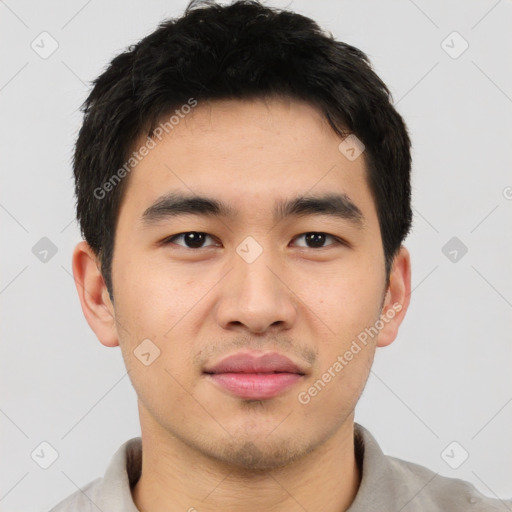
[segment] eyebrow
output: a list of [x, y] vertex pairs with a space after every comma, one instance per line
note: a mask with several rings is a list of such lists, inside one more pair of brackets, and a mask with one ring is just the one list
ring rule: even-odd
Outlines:
[[[346, 194], [329, 194], [300, 196], [290, 199], [276, 201], [273, 212], [273, 218], [276, 223], [288, 217], [321, 216], [329, 216], [348, 221], [356, 228], [363, 229], [365, 222], [365, 218], [362, 212]], [[234, 219], [237, 215], [237, 211], [227, 204], [217, 199], [198, 195], [187, 195], [176, 192], [171, 192], [160, 197], [144, 211], [141, 217], [141, 223], [147, 227], [165, 220], [182, 215], [194, 215], [208, 217], [222, 217], [228, 219]]]

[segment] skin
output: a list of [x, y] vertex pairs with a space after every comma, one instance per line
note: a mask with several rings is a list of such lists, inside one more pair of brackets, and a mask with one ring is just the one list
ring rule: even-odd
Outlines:
[[[119, 345], [137, 396], [143, 446], [142, 477], [131, 492], [140, 511], [184, 511], [194, 507], [199, 511], [345, 511], [356, 496], [361, 476], [354, 454], [354, 409], [366, 383], [376, 349], [393, 343], [408, 307], [410, 294], [410, 256], [403, 245], [394, 260], [390, 286], [386, 288], [384, 256], [376, 208], [366, 181], [364, 154], [352, 162], [337, 149], [341, 140], [316, 108], [293, 99], [215, 101], [195, 107], [132, 171], [119, 214], [116, 231], [112, 273], [115, 307], [111, 302], [100, 271], [99, 261], [84, 240], [76, 246], [73, 256], [73, 270], [84, 316], [102, 344], [111, 348]], [[232, 395], [211, 383], [202, 372], [204, 368], [239, 350], [278, 351], [307, 369], [300, 381], [274, 399], [248, 401]], [[271, 214], [275, 200], [308, 193], [345, 192], [364, 214], [364, 228], [358, 229], [344, 219], [314, 216], [284, 219], [275, 225]], [[221, 199], [239, 212], [233, 220], [185, 215], [144, 227], [140, 215], [163, 193], [172, 191], [191, 192]], [[402, 307], [307, 405], [300, 402], [297, 396], [320, 378], [351, 345], [356, 337], [396, 304]], [[264, 249], [261, 255], [250, 265], [236, 253], [236, 247], [249, 235]], [[158, 245], [163, 239], [189, 231], [209, 233], [202, 248], [189, 249], [182, 237], [167, 245]], [[147, 367], [132, 352], [147, 337], [161, 350], [160, 356]], [[327, 233], [350, 243], [342, 246], [327, 236], [323, 247], [307, 246], [304, 232]]]

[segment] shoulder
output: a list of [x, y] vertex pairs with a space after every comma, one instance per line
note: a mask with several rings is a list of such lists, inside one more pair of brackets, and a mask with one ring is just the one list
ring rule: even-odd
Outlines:
[[77, 490], [53, 507], [49, 512], [98, 512], [98, 510], [109, 511], [137, 512], [131, 493], [131, 486], [136, 482], [140, 475], [142, 460], [142, 446], [140, 436], [124, 442], [113, 455], [103, 477], [95, 479]]
[[512, 510], [512, 500], [503, 500], [490, 498], [479, 492], [474, 485], [469, 482], [460, 479], [443, 476], [421, 465], [389, 456], [385, 456], [388, 460], [390, 470], [397, 485], [403, 487], [403, 491], [407, 490], [411, 500], [404, 505], [403, 512], [410, 512], [418, 510], [463, 512], [504, 512]]
[[356, 458], [362, 471], [362, 478], [358, 492], [349, 512], [361, 512], [397, 510], [405, 512], [512, 512], [512, 499], [501, 500], [488, 497], [479, 492], [474, 485], [461, 479], [445, 477], [424, 466], [385, 454], [372, 434], [359, 423], [354, 424]]
[[49, 512], [97, 512], [98, 508], [95, 504], [98, 500], [98, 492], [102, 482], [103, 478], [97, 478], [72, 494], [67, 497], [52, 508]]

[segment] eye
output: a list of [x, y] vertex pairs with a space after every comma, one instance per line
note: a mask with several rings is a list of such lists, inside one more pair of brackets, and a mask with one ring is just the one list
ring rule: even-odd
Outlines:
[[166, 239], [162, 243], [165, 245], [173, 243], [177, 243], [174, 240], [183, 239], [185, 245], [179, 243], [175, 244], [186, 248], [193, 249], [202, 248], [206, 238], [212, 238], [208, 233], [191, 231], [192, 232], [186, 232], [174, 235]]
[[323, 232], [308, 232], [298, 236], [295, 240], [300, 238], [305, 237], [305, 243], [310, 245], [298, 245], [302, 247], [313, 248], [323, 248], [327, 237], [334, 240], [334, 244], [328, 244], [331, 245], [343, 245], [343, 241], [338, 238]]
[[[205, 239], [209, 238], [213, 240], [213, 237], [204, 232], [191, 231], [174, 235], [167, 238], [162, 241], [163, 245], [173, 244], [181, 246], [188, 249], [197, 249], [204, 248]], [[341, 239], [323, 232], [308, 232], [297, 236], [294, 241], [304, 237], [305, 245], [297, 245], [300, 247], [311, 248], [316, 249], [328, 247], [334, 245], [347, 245]], [[326, 246], [324, 245], [327, 239], [331, 239], [335, 242]], [[215, 243], [205, 247], [218, 246], [221, 244], [215, 242]], [[182, 239], [184, 243], [178, 243], [175, 241]]]

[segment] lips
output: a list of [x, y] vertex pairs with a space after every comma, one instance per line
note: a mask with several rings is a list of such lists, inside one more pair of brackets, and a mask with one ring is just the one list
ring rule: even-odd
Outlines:
[[261, 355], [257, 355], [249, 353], [239, 353], [227, 357], [208, 369], [204, 370], [206, 377], [216, 386], [224, 391], [243, 399], [261, 400], [273, 398], [279, 395], [302, 379], [306, 373], [301, 367], [286, 356], [276, 353], [268, 353]]
[[286, 356], [276, 353], [268, 353], [258, 356], [248, 353], [239, 353], [227, 357], [209, 369], [205, 369], [205, 373], [211, 374], [232, 373], [267, 374], [276, 373], [289, 373], [303, 375], [306, 373], [299, 366]]

